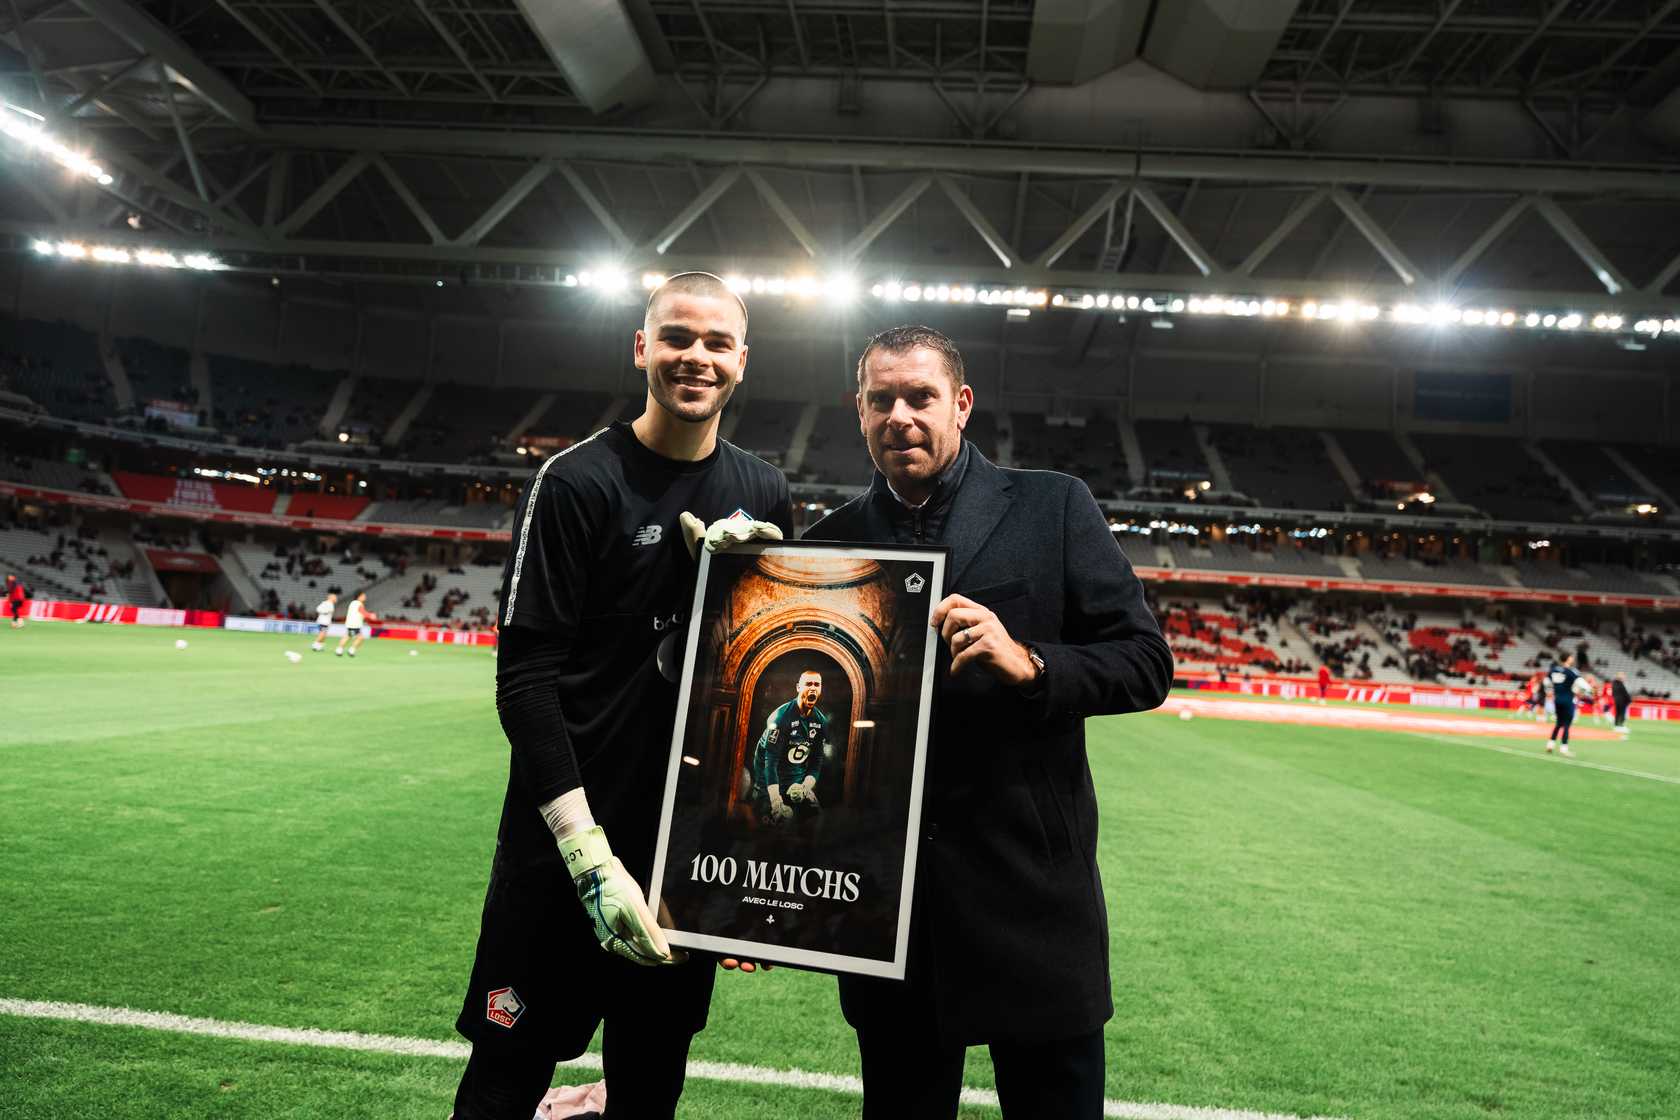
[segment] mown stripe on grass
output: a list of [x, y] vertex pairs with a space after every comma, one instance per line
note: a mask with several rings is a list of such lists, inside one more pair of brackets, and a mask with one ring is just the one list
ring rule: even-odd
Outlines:
[[1680, 785], [1680, 778], [1588, 761], [1577, 757], [1564, 757], [1548, 754], [1536, 754], [1529, 750], [1507, 747], [1467, 738], [1415, 732], [1409, 732], [1412, 736], [1460, 746], [1469, 746], [1531, 760], [1591, 769], [1665, 784]]
[[[467, 1043], [354, 1032], [271, 1026], [111, 1007], [0, 997], [0, 1015], [148, 1029], [247, 1041], [424, 1057], [446, 1058], [464, 1061], [470, 1052]], [[732, 1063], [690, 1061], [687, 1076], [704, 1080], [818, 1090], [861, 1096], [863, 1084], [858, 1077], [792, 1069], [786, 1070]], [[1124, 1120], [1301, 1120], [1292, 1114], [1128, 1101], [1104, 1100], [1104, 1116]], [[998, 1097], [993, 1090], [970, 1087], [962, 1089], [963, 1104], [998, 1108]], [[601, 1056], [588, 1053], [560, 1064], [572, 1069], [601, 1070]], [[1333, 1120], [1326, 1117], [1311, 1117], [1306, 1120]]]

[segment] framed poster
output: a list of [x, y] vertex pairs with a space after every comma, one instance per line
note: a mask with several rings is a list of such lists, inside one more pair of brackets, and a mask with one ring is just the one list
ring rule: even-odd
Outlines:
[[930, 615], [943, 594], [946, 558], [944, 549], [812, 543], [753, 544], [702, 557], [688, 638], [649, 901], [673, 945], [813, 969], [902, 979], [906, 963], [938, 640]]

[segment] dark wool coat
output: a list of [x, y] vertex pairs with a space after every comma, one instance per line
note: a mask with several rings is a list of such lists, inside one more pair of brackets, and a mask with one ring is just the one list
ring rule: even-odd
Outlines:
[[[1058, 472], [999, 469], [970, 445], [968, 466], [949, 509], [943, 543], [950, 550], [945, 593], [959, 593], [992, 609], [1013, 638], [1037, 647], [1047, 664], [1041, 692], [1028, 696], [980, 671], [953, 678], [942, 642], [937, 667], [939, 682], [918, 870], [914, 943], [908, 984], [850, 977], [841, 979], [842, 1005], [852, 1026], [861, 1027], [873, 1008], [893, 1008], [912, 991], [943, 1041], [966, 1043], [1064, 1038], [1096, 1029], [1112, 1015], [1106, 911], [1097, 861], [1097, 803], [1085, 750], [1084, 717], [1146, 711], [1163, 703], [1173, 678], [1172, 655], [1144, 601], [1141, 587], [1087, 486]], [[884, 543], [894, 540], [885, 487], [878, 485], [810, 528], [805, 539]]]

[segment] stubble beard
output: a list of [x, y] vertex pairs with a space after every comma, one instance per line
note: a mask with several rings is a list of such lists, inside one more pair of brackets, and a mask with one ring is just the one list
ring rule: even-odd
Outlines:
[[732, 396], [738, 382], [736, 378], [730, 378], [715, 391], [712, 407], [702, 412], [696, 412], [691, 406], [685, 407], [674, 390], [659, 373], [650, 370], [648, 382], [650, 394], [657, 405], [671, 417], [681, 422], [695, 424], [704, 424], [720, 414]]

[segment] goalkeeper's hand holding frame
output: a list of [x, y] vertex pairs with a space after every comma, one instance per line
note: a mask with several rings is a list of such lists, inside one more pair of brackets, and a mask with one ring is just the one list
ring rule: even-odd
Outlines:
[[680, 963], [684, 956], [674, 953], [648, 907], [643, 890], [612, 853], [603, 829], [594, 824], [581, 788], [539, 807], [555, 835], [565, 865], [602, 949], [637, 964], [652, 966]]

